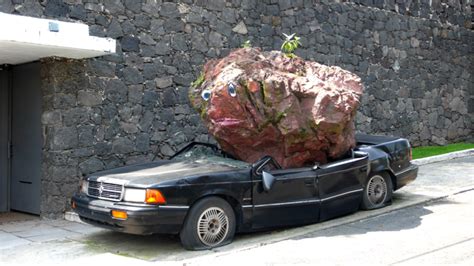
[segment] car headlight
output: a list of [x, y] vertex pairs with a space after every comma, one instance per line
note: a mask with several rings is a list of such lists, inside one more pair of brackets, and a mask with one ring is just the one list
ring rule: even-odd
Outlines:
[[166, 200], [162, 193], [157, 189], [147, 189], [146, 192], [146, 200], [145, 200], [147, 204], [166, 204]]
[[125, 188], [124, 194], [123, 201], [134, 202], [139, 202], [144, 203], [146, 198], [146, 191], [145, 189], [141, 189]]
[[81, 179], [80, 188], [80, 192], [86, 194], [88, 194], [88, 186], [89, 182], [87, 180], [83, 179], [82, 181]]

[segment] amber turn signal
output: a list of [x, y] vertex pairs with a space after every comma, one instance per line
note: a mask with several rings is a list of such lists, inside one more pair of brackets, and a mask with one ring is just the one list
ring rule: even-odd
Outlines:
[[127, 213], [125, 211], [113, 210], [112, 209], [111, 215], [112, 213], [112, 217], [117, 219], [126, 220], [128, 217]]
[[77, 206], [76, 205], [75, 201], [72, 201], [71, 203], [71, 207], [72, 209], [76, 209]]
[[146, 192], [146, 198], [145, 202], [149, 204], [165, 204], [166, 202], [165, 198], [164, 197], [160, 191], [156, 189], [147, 189]]

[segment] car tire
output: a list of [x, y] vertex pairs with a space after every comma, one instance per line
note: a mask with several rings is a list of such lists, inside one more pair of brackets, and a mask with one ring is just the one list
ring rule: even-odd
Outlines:
[[365, 187], [363, 191], [363, 199], [361, 209], [369, 210], [381, 208], [390, 204], [392, 199], [393, 189], [393, 185], [390, 176], [385, 172], [371, 174], [367, 180]]
[[235, 233], [236, 223], [235, 214], [233, 209], [228, 202], [221, 198], [217, 197], [207, 197], [196, 202], [191, 208], [187, 216], [180, 233], [180, 237], [183, 247], [189, 250], [201, 250], [210, 249], [228, 244], [232, 241]]

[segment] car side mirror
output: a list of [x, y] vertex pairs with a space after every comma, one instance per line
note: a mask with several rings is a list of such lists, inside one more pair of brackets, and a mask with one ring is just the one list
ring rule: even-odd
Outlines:
[[262, 175], [262, 179], [263, 187], [265, 191], [269, 191], [273, 185], [275, 180], [276, 180], [276, 177], [267, 172], [263, 171]]
[[316, 162], [314, 166], [311, 168], [314, 170], [316, 170], [320, 168], [320, 163], [318, 162]]

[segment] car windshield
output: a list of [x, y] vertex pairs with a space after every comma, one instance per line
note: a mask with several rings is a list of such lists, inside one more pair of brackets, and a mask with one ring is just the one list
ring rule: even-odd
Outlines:
[[175, 154], [172, 158], [173, 160], [186, 161], [193, 161], [198, 163], [207, 164], [217, 164], [224, 165], [237, 168], [246, 168], [250, 166], [250, 164], [242, 161], [233, 159], [225, 156], [216, 146], [207, 144], [197, 143], [192, 143], [180, 151]]

